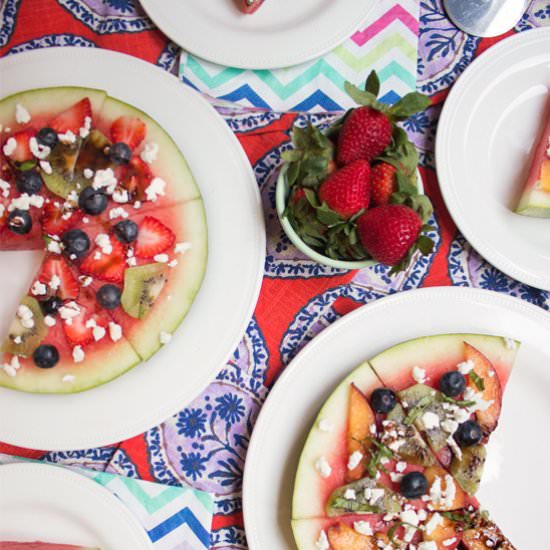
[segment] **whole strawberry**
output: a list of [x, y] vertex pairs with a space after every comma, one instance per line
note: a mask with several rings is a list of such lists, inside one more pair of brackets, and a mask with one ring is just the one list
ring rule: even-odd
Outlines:
[[391, 195], [395, 192], [396, 188], [396, 176], [395, 178], [396, 169], [393, 165], [383, 162], [371, 167], [371, 200], [372, 206], [377, 206], [389, 204]]
[[364, 160], [357, 160], [331, 174], [321, 185], [319, 191], [319, 199], [324, 202], [333, 210], [346, 219], [358, 213], [360, 210], [368, 207], [370, 200], [370, 166], [368, 162]]
[[337, 162], [341, 165], [346, 165], [359, 159], [372, 160], [383, 152], [391, 142], [392, 134], [392, 124], [386, 115], [380, 111], [367, 106], [363, 106], [355, 109], [347, 116], [338, 136], [337, 153]]
[[375, 260], [381, 263], [394, 266], [403, 260], [418, 238], [423, 224], [419, 215], [413, 210], [407, 206], [390, 204], [376, 207], [369, 210], [359, 217], [357, 221], [358, 235], [364, 247]]

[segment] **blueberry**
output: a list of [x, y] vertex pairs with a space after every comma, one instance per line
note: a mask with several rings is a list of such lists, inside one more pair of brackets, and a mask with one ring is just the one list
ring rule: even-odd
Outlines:
[[78, 200], [78, 205], [85, 213], [93, 216], [101, 214], [107, 207], [108, 203], [108, 197], [103, 191], [90, 187], [86, 187], [80, 194]]
[[466, 387], [466, 381], [464, 377], [460, 372], [456, 371], [451, 371], [444, 374], [441, 378], [439, 383], [439, 387], [442, 392], [446, 395], [450, 397], [455, 397], [463, 393]]
[[415, 499], [420, 497], [425, 494], [428, 488], [428, 482], [423, 473], [414, 471], [416, 472], [411, 472], [404, 475], [400, 483], [400, 493], [405, 497], [409, 499]]
[[475, 420], [469, 420], [461, 424], [460, 424], [454, 434], [454, 437], [460, 447], [468, 447], [476, 445], [481, 441], [483, 434], [481, 426]]
[[112, 162], [119, 165], [126, 164], [130, 161], [132, 156], [132, 152], [129, 146], [125, 143], [121, 142], [118, 142], [111, 145], [109, 149], [109, 157]]
[[117, 223], [114, 227], [114, 232], [115, 236], [120, 242], [124, 244], [128, 244], [132, 242], [137, 238], [138, 232], [138, 228], [137, 224], [133, 221], [129, 220], [124, 220]]
[[43, 313], [47, 315], [55, 315], [59, 309], [63, 305], [63, 301], [58, 297], [54, 296], [40, 302]]
[[109, 310], [114, 309], [119, 306], [121, 297], [121, 293], [120, 289], [116, 286], [111, 284], [105, 284], [99, 288], [96, 294], [97, 301], [102, 307]]
[[377, 413], [387, 413], [391, 411], [395, 406], [397, 401], [395, 393], [391, 390], [386, 388], [378, 388], [372, 392], [370, 401], [372, 406]]
[[15, 233], [20, 234], [27, 234], [31, 231], [32, 227], [32, 220], [30, 215], [27, 211], [18, 209], [14, 209], [8, 216], [7, 225], [9, 229]]
[[29, 195], [33, 195], [38, 193], [42, 186], [42, 179], [38, 173], [34, 170], [25, 170], [17, 173], [16, 180], [16, 187], [20, 193], [25, 193]]
[[58, 143], [58, 136], [56, 132], [52, 128], [46, 127], [42, 127], [38, 132], [36, 138], [38, 142], [42, 145], [52, 148]]
[[56, 347], [52, 345], [39, 345], [35, 350], [33, 354], [33, 358], [34, 362], [37, 367], [42, 368], [48, 369], [54, 367], [58, 363], [59, 359], [59, 353]]
[[90, 242], [89, 238], [85, 232], [79, 229], [71, 229], [63, 234], [61, 240], [64, 246], [64, 252], [68, 257], [74, 255], [79, 258], [85, 255], [88, 251], [90, 247]]

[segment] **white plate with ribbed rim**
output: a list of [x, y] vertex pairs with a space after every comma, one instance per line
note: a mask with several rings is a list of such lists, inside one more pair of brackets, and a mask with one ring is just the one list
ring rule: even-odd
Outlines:
[[482, 505], [502, 527], [516, 547], [525, 550], [540, 550], [540, 529], [526, 529], [525, 525], [544, 525], [547, 520], [546, 496], [550, 487], [542, 466], [550, 461], [550, 439], [541, 436], [541, 425], [550, 418], [550, 315], [542, 309], [515, 298], [489, 291], [457, 287], [440, 287], [414, 290], [393, 295], [368, 304], [349, 314], [326, 329], [300, 352], [279, 378], [263, 407], [254, 428], [246, 459], [243, 491], [245, 524], [249, 549], [254, 550], [295, 548], [290, 525], [291, 503], [294, 478], [300, 454], [307, 434], [318, 411], [339, 382], [365, 359], [397, 343], [425, 335], [468, 332], [500, 335], [515, 338], [522, 342], [505, 395], [499, 426], [492, 436], [488, 454], [487, 475], [478, 495]]
[[454, 85], [445, 103], [438, 127], [436, 142], [436, 159], [438, 178], [447, 207], [460, 230], [476, 250], [495, 266], [510, 276], [534, 287], [550, 290], [550, 220], [524, 216], [513, 213], [527, 176], [533, 146], [540, 133], [550, 99], [550, 27], [520, 33], [497, 44], [484, 53], [469, 66]]
[[[110, 94], [140, 108], [158, 121], [177, 143], [189, 164], [202, 194], [207, 214], [209, 250], [205, 279], [192, 307], [171, 341], [149, 360], [107, 384], [82, 393], [70, 395], [36, 395], [0, 388], [0, 441], [29, 448], [61, 450], [96, 447], [120, 441], [143, 432], [179, 411], [204, 388], [235, 349], [246, 328], [256, 303], [262, 279], [265, 256], [265, 229], [259, 191], [249, 162], [242, 148], [224, 121], [200, 95], [160, 68], [133, 57], [105, 50], [82, 48], [51, 48], [18, 54], [0, 60], [0, 98], [21, 90], [51, 86], [76, 85], [104, 89]], [[0, 257], [0, 282], [3, 298], [0, 302], [0, 327], [5, 333], [19, 299], [26, 291], [39, 264], [36, 252], [1, 252]]]
[[207, 60], [226, 66], [253, 69], [269, 69], [292, 66], [319, 57], [352, 35], [371, 14], [381, 0], [266, 0], [256, 13], [249, 15], [242, 14], [231, 0], [141, 0], [141, 4], [158, 27], [175, 42], [188, 51]]
[[82, 475], [57, 466], [33, 463], [16, 463], [0, 466], [0, 541], [31, 542], [38, 541], [85, 546], [105, 550], [153, 550], [152, 543], [145, 531], [128, 509], [109, 491]]

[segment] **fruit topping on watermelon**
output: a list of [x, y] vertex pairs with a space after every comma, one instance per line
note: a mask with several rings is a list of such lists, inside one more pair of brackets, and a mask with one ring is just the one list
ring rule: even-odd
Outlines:
[[126, 253], [123, 245], [113, 236], [106, 233], [100, 233], [95, 238], [95, 244], [86, 257], [80, 264], [79, 268], [81, 272], [104, 281], [119, 283], [123, 281], [126, 264]]
[[45, 299], [45, 297], [57, 296], [62, 300], [72, 300], [78, 298], [80, 286], [67, 260], [63, 256], [55, 254], [49, 254], [45, 259], [37, 278], [31, 288], [31, 293], [41, 300]]
[[[74, 136], [87, 137], [87, 135], [81, 135], [81, 130], [88, 128], [89, 131], [92, 118], [92, 109], [90, 99], [84, 98], [66, 110], [54, 117], [49, 123], [49, 127], [59, 134], [67, 136], [71, 132]], [[68, 142], [72, 139], [69, 137]]]
[[35, 135], [35, 131], [30, 128], [15, 133], [8, 137], [4, 142], [2, 149], [4, 155], [14, 164], [19, 167], [26, 162], [32, 161], [34, 157], [30, 147], [30, 141]]
[[[113, 122], [110, 129], [111, 139], [114, 144], [124, 144], [132, 150], [136, 149], [141, 144], [145, 138], [146, 132], [146, 127], [143, 121], [136, 117], [125, 116], [121, 116]], [[119, 164], [123, 164], [123, 162], [116, 162]]]
[[81, 211], [70, 208], [66, 208], [60, 203], [56, 201], [51, 201], [44, 204], [41, 220], [43, 232], [50, 236], [54, 235], [59, 236], [80, 222], [83, 216]]
[[175, 244], [175, 236], [171, 229], [156, 218], [151, 216], [146, 216], [139, 225], [137, 238], [134, 249], [136, 257], [151, 259], [160, 254], [165, 252]]

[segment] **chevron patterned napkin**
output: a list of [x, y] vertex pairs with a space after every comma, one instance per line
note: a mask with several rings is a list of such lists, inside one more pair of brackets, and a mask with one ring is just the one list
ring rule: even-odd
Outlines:
[[363, 83], [372, 69], [377, 71], [382, 82], [381, 95], [382, 100], [391, 103], [416, 88], [419, 0], [382, 0], [373, 17], [351, 37], [323, 57], [297, 66], [273, 70], [246, 70], [221, 66], [205, 61], [184, 51], [180, 59], [179, 75], [182, 80], [213, 98], [233, 102], [245, 107], [254, 107], [282, 111], [339, 111], [355, 106], [344, 90], [344, 81]]
[[[152, 540], [155, 550], [204, 550], [210, 548], [210, 534], [213, 510], [213, 497], [207, 493], [182, 486], [169, 486], [125, 477], [104, 472], [99, 472], [79, 467], [56, 465], [60, 467], [66, 467], [100, 484], [120, 499], [134, 515]], [[0, 453], [0, 465], [28, 460]]]

